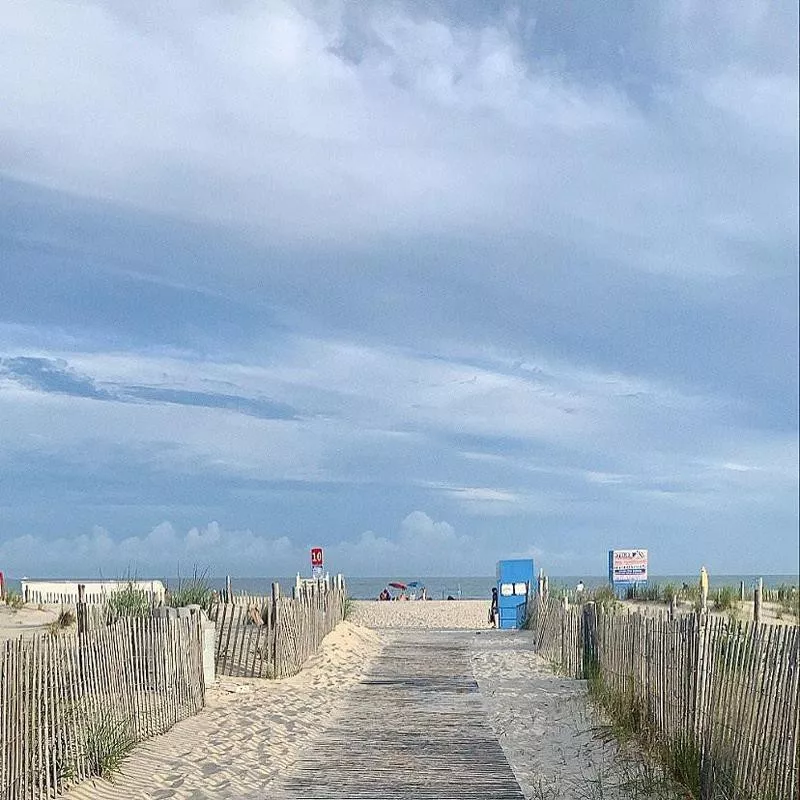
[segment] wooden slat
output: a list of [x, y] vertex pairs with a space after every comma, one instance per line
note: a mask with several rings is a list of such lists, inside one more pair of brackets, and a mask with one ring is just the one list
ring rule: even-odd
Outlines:
[[443, 632], [397, 632], [361, 681], [349, 691], [347, 701], [316, 747], [309, 748], [310, 757], [297, 763], [270, 793], [271, 800], [346, 800], [382, 800], [387, 797], [396, 800], [473, 800], [524, 800], [522, 793], [500, 745], [489, 723], [469, 664], [469, 640]]

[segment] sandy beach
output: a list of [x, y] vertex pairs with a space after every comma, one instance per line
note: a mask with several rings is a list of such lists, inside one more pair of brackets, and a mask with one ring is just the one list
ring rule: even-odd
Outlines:
[[0, 603], [0, 642], [19, 637], [29, 638], [35, 635], [46, 633], [49, 624], [57, 620], [60, 610], [60, 606], [45, 606], [39, 608], [28, 605], [15, 611], [4, 603]]
[[415, 628], [453, 630], [480, 630], [489, 628], [488, 615], [490, 605], [489, 600], [417, 601], [354, 601], [350, 620], [356, 624], [376, 629], [397, 628]]

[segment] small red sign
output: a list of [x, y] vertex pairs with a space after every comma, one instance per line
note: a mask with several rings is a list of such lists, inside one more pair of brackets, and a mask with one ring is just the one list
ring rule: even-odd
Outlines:
[[311, 548], [311, 562], [312, 568], [323, 567], [323, 549], [319, 547]]

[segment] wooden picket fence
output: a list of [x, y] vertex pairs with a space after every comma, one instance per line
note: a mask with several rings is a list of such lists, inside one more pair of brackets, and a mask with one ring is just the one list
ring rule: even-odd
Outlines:
[[651, 742], [661, 745], [664, 753], [692, 752], [697, 766], [701, 800], [799, 800], [800, 790], [800, 627], [736, 622], [697, 613], [670, 620], [667, 615], [651, 616], [623, 613], [590, 603], [572, 608], [550, 598], [543, 602], [536, 596], [529, 606], [529, 622], [539, 653], [572, 676], [598, 679], [605, 690], [632, 711]]
[[230, 676], [278, 678], [296, 674], [300, 671], [307, 660], [317, 652], [323, 639], [344, 617], [346, 593], [344, 581], [339, 578], [332, 585], [321, 581], [317, 584], [296, 589], [293, 598], [281, 596], [276, 583], [271, 597], [236, 597], [233, 603], [218, 603], [211, 606], [210, 617], [216, 624], [216, 673]]
[[106, 758], [131, 744], [165, 732], [180, 720], [198, 712], [204, 705], [201, 632], [199, 618], [177, 619], [122, 618], [110, 626], [88, 631], [82, 635], [67, 634], [12, 640], [0, 644], [0, 799], [5, 800], [40, 800], [58, 795], [69, 785], [102, 773], [109, 763]]

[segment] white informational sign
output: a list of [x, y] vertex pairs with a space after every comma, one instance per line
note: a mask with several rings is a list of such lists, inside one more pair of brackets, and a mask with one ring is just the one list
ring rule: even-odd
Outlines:
[[629, 549], [625, 550], [609, 550], [609, 579], [612, 584], [625, 584], [645, 582], [648, 580], [648, 551], [644, 549]]

